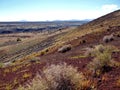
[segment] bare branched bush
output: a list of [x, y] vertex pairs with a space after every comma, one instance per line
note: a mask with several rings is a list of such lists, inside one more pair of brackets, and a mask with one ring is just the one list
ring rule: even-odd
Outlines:
[[23, 87], [17, 90], [85, 90], [89, 88], [90, 88], [90, 81], [87, 80], [82, 73], [77, 71], [77, 69], [69, 65], [69, 66], [65, 64], [61, 64], [57, 65], [52, 65], [47, 67], [43, 72], [42, 78], [39, 74], [38, 77], [36, 77], [30, 85], [29, 84], [27, 88], [23, 88]]

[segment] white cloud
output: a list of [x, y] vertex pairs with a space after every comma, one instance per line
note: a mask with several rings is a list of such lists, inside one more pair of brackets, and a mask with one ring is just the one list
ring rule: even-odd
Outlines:
[[49, 20], [63, 20], [78, 19], [82, 20], [85, 19], [91, 19], [99, 17], [100, 14], [101, 16], [101, 12], [95, 11], [96, 10], [89, 11], [85, 11], [73, 10], [75, 11], [67, 10], [58, 10], [60, 11], [50, 10], [52, 11], [47, 11], [35, 12], [31, 12], [23, 14], [17, 13], [18, 14], [13, 14], [8, 17], [4, 16], [1, 18], [0, 16], [0, 21], [6, 21], [4, 20], [8, 21], [12, 21], [15, 20], [15, 21], [19, 20], [23, 20], [24, 19], [30, 21], [37, 21], [42, 20], [40, 21]]
[[40, 21], [49, 20], [64, 20], [77, 19], [81, 20], [86, 19], [94, 19], [99, 17], [105, 14], [106, 13], [101, 11], [103, 10], [98, 9], [100, 10], [88, 10], [86, 11], [82, 10], [84, 11], [80, 10], [75, 10], [73, 11], [69, 10], [71, 11], [67, 10], [63, 10], [55, 11], [53, 10], [49, 11], [35, 12], [34, 13], [32, 12], [26, 13], [21, 15], [20, 13], [14, 14], [13, 14], [8, 17], [5, 16], [3, 19], [3, 17], [1, 18], [0, 16], [0, 21], [6, 21], [4, 20], [8, 21], [12, 21], [15, 20], [15, 21], [19, 20], [23, 20], [24, 19], [30, 21], [37, 21], [42, 20]]
[[108, 11], [109, 12], [119, 9], [119, 7], [118, 6], [114, 4], [109, 4], [111, 5], [103, 5], [102, 8], [103, 11]]

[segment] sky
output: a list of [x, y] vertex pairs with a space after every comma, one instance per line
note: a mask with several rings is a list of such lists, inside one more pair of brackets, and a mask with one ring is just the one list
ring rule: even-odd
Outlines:
[[0, 22], [3, 21], [23, 21], [21, 20], [30, 21], [44, 21], [61, 20], [79, 20], [90, 19], [94, 19], [99, 17], [116, 10], [120, 9], [120, 0], [0, 0]]

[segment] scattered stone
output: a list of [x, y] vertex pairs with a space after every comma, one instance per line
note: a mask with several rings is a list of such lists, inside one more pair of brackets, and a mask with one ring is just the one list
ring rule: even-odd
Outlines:
[[71, 50], [71, 45], [70, 44], [68, 45], [63, 46], [57, 50], [59, 51], [57, 52], [64, 53], [68, 51]]
[[85, 55], [86, 56], [91, 56], [93, 52], [94, 48], [93, 47], [89, 47], [84, 50], [86, 50]]
[[114, 35], [112, 33], [111, 35], [107, 35], [103, 37], [103, 42], [107, 43], [114, 40]]
[[86, 43], [86, 39], [85, 41], [84, 39], [80, 41], [80, 44], [82, 44]]
[[9, 62], [5, 62], [4, 65], [4, 67], [7, 67], [11, 65], [11, 64], [10, 60]]

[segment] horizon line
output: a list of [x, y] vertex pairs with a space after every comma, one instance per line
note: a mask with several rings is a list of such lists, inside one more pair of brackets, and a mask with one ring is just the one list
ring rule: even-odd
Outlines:
[[36, 21], [38, 20], [34, 21], [28, 20], [23, 20], [11, 21], [0, 21], [1, 22], [53, 22], [57, 21], [55, 22], [60, 21], [90, 21], [95, 19], [81, 19], [83, 20], [77, 19], [70, 19], [68, 20], [40, 20]]

